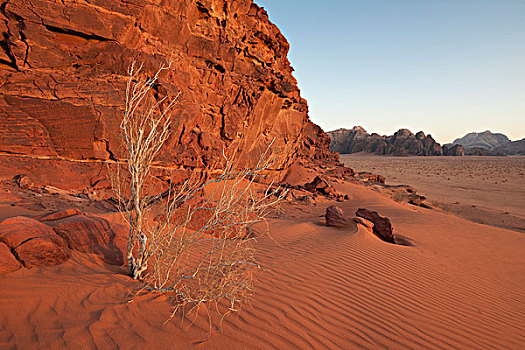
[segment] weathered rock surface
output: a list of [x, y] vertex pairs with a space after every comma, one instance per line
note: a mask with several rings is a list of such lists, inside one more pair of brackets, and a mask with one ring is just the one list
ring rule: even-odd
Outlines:
[[21, 264], [20, 263], [14, 256], [9, 248], [6, 244], [0, 242], [0, 274], [2, 274], [10, 272], [15, 271], [21, 268]]
[[59, 264], [67, 260], [70, 256], [68, 246], [61, 237], [57, 236], [51, 228], [34, 219], [23, 217], [14, 217], [6, 219], [0, 223], [0, 241], [6, 244], [11, 250], [19, 261], [26, 267], [53, 265]]
[[361, 208], [356, 211], [356, 217], [361, 217], [373, 223], [373, 230], [374, 234], [384, 241], [390, 243], [396, 244], [396, 239], [393, 233], [392, 226], [389, 219], [385, 217], [380, 216], [377, 212], [362, 208]]
[[56, 220], [50, 220], [49, 216], [41, 219], [48, 225], [61, 237], [65, 240], [71, 249], [81, 252], [95, 254], [101, 257], [105, 262], [115, 265], [123, 265], [125, 262], [125, 255], [127, 244], [127, 238], [128, 230], [124, 225], [113, 224], [102, 218], [83, 214], [77, 215], [69, 215], [71, 212], [53, 214]]
[[465, 154], [465, 148], [461, 145], [453, 145], [447, 144], [442, 146], [443, 154], [443, 155], [448, 156], [464, 156]]
[[348, 221], [344, 214], [344, 211], [340, 208], [334, 205], [330, 205], [326, 210], [325, 217], [327, 227], [328, 226], [334, 227], [338, 227], [340, 228], [346, 226], [348, 223]]
[[[101, 161], [123, 157], [117, 136], [123, 104], [127, 69], [134, 58], [144, 63], [143, 73], [150, 74], [169, 59], [173, 60], [173, 68], [160, 78], [155, 97], [174, 96], [181, 91], [180, 102], [174, 110], [171, 136], [158, 161], [188, 169], [203, 169], [218, 159], [223, 149], [238, 150], [241, 163], [252, 162], [272, 140], [277, 158], [276, 169], [285, 169], [298, 158], [336, 162], [337, 156], [328, 150], [329, 139], [318, 126], [309, 121], [307, 102], [301, 97], [287, 57], [289, 45], [277, 27], [269, 21], [266, 11], [249, 0], [187, 0], [158, 2], [146, 0], [73, 2], [56, 0], [9, 0], [2, 4], [0, 14], [0, 30], [3, 34], [0, 54], [0, 155], [9, 160], [1, 162], [5, 173], [17, 168], [38, 166], [50, 179], [47, 183], [64, 188], [84, 185], [104, 167]], [[33, 175], [34, 181], [48, 181]]]
[[54, 212], [36, 217], [34, 218], [42, 222], [55, 221], [67, 218], [68, 217], [77, 215], [81, 215], [83, 213], [78, 209], [74, 208], [72, 209], [68, 209], [60, 211]]
[[331, 140], [330, 147], [332, 151], [340, 153], [351, 153], [364, 152], [382, 155], [407, 156], [411, 155], [420, 156], [439, 156], [444, 154], [440, 144], [435, 141], [430, 134], [426, 135], [421, 131], [415, 134], [406, 129], [401, 129], [390, 136], [383, 136], [376, 133], [369, 134], [361, 127], [357, 126], [352, 129], [340, 129], [328, 132], [327, 133]]
[[465, 149], [465, 155], [470, 156], [490, 156], [492, 151], [486, 148], [478, 147], [469, 147]]

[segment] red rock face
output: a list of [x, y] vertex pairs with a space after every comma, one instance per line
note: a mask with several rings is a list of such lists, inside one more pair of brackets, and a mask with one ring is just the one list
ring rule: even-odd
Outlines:
[[[60, 170], [53, 172], [55, 184], [78, 186], [83, 182], [78, 179], [70, 180], [61, 174], [79, 174], [85, 183], [103, 167], [97, 161], [122, 157], [118, 133], [123, 104], [127, 69], [134, 59], [144, 63], [144, 72], [149, 75], [169, 59], [173, 59], [173, 69], [162, 76], [156, 90], [156, 97], [174, 96], [181, 91], [180, 103], [173, 112], [172, 134], [159, 160], [191, 169], [203, 168], [214, 162], [225, 148], [231, 152], [237, 151], [242, 162], [252, 162], [274, 138], [275, 153], [279, 155], [276, 168], [285, 169], [298, 157], [336, 162], [336, 156], [328, 150], [329, 140], [319, 127], [308, 120], [306, 100], [302, 99], [287, 58], [289, 45], [276, 26], [270, 22], [265, 11], [249, 0], [211, 0], [193, 1], [187, 0], [158, 2], [138, 0], [98, 0], [87, 2], [63, 2], [59, 0], [10, 0], [3, 3], [0, 13], [0, 30], [3, 36], [0, 54], [0, 154], [14, 155], [26, 169], [43, 166]], [[80, 171], [67, 162], [58, 159], [81, 161], [84, 168], [93, 167], [94, 171]], [[11, 159], [6, 163], [12, 169], [17, 163]], [[31, 166], [27, 165], [28, 159], [22, 155], [31, 155]]]
[[23, 263], [25, 267], [30, 267], [59, 264], [68, 259], [70, 254], [67, 245], [61, 237], [57, 236], [51, 228], [33, 219], [24, 217], [15, 217], [3, 220], [0, 224], [0, 241], [6, 244], [11, 250], [19, 261]]
[[105, 262], [115, 265], [121, 265], [125, 263], [125, 254], [126, 250], [128, 229], [122, 225], [112, 224], [102, 218], [89, 216], [81, 214], [77, 216], [69, 211], [57, 212], [53, 217], [48, 216], [41, 219], [48, 225], [61, 237], [65, 240], [70, 248], [76, 251], [95, 254], [101, 257]]

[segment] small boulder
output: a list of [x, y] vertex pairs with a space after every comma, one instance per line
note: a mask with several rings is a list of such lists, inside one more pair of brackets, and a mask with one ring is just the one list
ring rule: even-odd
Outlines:
[[386, 242], [396, 244], [396, 240], [393, 231], [391, 223], [389, 219], [385, 217], [380, 216], [377, 212], [366, 209], [361, 208], [356, 211], [356, 216], [363, 218], [373, 223], [373, 233], [381, 239]]
[[334, 227], [338, 227], [340, 228], [345, 226], [348, 224], [348, 220], [346, 219], [344, 215], [344, 211], [340, 208], [334, 205], [330, 205], [326, 210], [325, 216], [326, 224], [327, 226]]
[[6, 244], [11, 250], [20, 262], [26, 267], [53, 265], [60, 264], [67, 260], [70, 255], [68, 247], [64, 240], [60, 237], [48, 226], [30, 218], [22, 217], [14, 217], [6, 219], [0, 223], [0, 241]]
[[2, 274], [10, 272], [15, 271], [21, 268], [21, 266], [20, 262], [16, 259], [7, 245], [3, 243], [0, 243], [0, 274]]

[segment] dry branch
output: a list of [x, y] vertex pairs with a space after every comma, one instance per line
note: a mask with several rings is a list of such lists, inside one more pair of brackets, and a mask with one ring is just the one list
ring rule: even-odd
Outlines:
[[253, 274], [260, 267], [255, 258], [254, 237], [248, 233], [253, 225], [264, 220], [271, 207], [281, 201], [285, 193], [271, 183], [263, 187], [255, 182], [264, 178], [274, 159], [270, 151], [273, 141], [261, 154], [255, 167], [238, 168], [236, 161], [223, 152], [223, 166], [219, 169], [212, 169], [204, 175], [195, 173], [179, 185], [168, 182], [162, 191], [153, 194], [151, 166], [170, 134], [170, 120], [169, 112], [177, 103], [178, 95], [173, 99], [163, 98], [157, 101], [152, 97], [151, 90], [158, 80], [159, 75], [172, 65], [162, 66], [152, 78], [142, 78], [141, 67], [133, 63], [130, 69], [126, 93], [125, 111], [121, 125], [121, 132], [126, 155], [126, 165], [112, 173], [112, 182], [119, 204], [119, 209], [130, 227], [127, 249], [127, 260], [130, 274], [133, 278], [144, 282], [145, 289], [158, 292], [170, 292], [176, 295], [177, 307], [184, 304], [196, 306], [206, 303], [227, 300], [229, 304], [229, 311], [235, 311], [237, 303], [243, 301], [253, 290]]

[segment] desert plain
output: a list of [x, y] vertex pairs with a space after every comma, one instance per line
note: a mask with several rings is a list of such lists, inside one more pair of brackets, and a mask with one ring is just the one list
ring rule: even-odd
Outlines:
[[446, 212], [449, 212], [479, 223], [493, 225], [525, 233], [525, 158], [520, 156], [508, 156], [504, 157], [488, 156], [450, 157], [405, 157], [377, 156], [364, 153], [356, 153], [351, 155], [343, 154], [340, 158], [345, 165], [350, 166], [358, 172], [367, 171], [385, 176], [387, 184], [396, 185], [411, 185], [417, 189], [417, 193], [427, 197], [432, 204]]
[[[525, 316], [525, 262], [523, 255], [525, 237], [522, 232], [472, 222], [440, 209], [430, 209], [398, 202], [366, 183], [331, 178], [330, 182], [339, 193], [350, 195], [348, 200], [338, 201], [318, 196], [314, 202], [288, 201], [269, 219], [270, 235], [261, 237], [257, 243], [257, 256], [263, 267], [257, 274], [255, 293], [239, 312], [230, 314], [222, 319], [215, 313], [208, 314], [205, 308], [196, 313], [169, 318], [172, 307], [168, 296], [161, 294], [137, 294], [141, 284], [127, 276], [125, 267], [107, 264], [100, 255], [76, 252], [62, 265], [23, 269], [0, 276], [0, 346], [6, 349], [49, 348], [56, 349], [79, 348], [232, 349], [350, 349], [354, 348], [425, 349], [521, 349], [525, 343], [523, 320]], [[409, 240], [410, 247], [383, 242], [364, 226], [351, 221], [343, 228], [326, 227], [324, 217], [327, 206], [338, 205], [350, 220], [359, 207], [374, 210], [390, 219], [395, 233]], [[59, 196], [47, 196], [38, 207], [28, 207], [24, 191], [4, 185], [0, 210], [10, 215], [34, 216], [50, 211], [45, 209]], [[106, 212], [81, 200], [70, 205], [117, 223], [122, 220], [119, 213]], [[300, 175], [297, 181], [311, 181], [317, 170], [311, 169]], [[374, 158], [373, 165], [412, 161]], [[470, 199], [457, 197], [458, 201], [465, 202]], [[423, 164], [434, 161], [422, 159]]]

